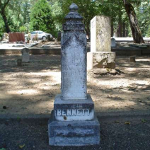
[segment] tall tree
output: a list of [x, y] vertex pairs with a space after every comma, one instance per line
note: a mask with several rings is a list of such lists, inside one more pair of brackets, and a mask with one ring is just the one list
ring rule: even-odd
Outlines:
[[8, 5], [10, 1], [11, 0], [0, 0], [0, 13], [4, 22], [5, 26], [5, 29], [8, 34], [10, 31], [10, 30], [7, 18], [6, 12], [6, 8]]
[[38, 0], [33, 6], [31, 10], [30, 18], [31, 22], [32, 29], [35, 30], [41, 30], [46, 32], [53, 33], [55, 28], [54, 23], [54, 21], [52, 15], [51, 8], [49, 4], [46, 0]]
[[133, 39], [135, 43], [144, 43], [143, 37], [142, 36], [141, 31], [138, 25], [138, 22], [135, 11], [134, 12], [134, 8], [131, 3], [130, 4], [128, 0], [123, 0], [124, 6], [126, 11], [129, 18], [130, 25], [132, 33]]

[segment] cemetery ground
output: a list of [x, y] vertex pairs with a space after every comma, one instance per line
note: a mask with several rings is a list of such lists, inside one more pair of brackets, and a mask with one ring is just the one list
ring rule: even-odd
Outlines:
[[60, 71], [61, 68], [60, 63], [60, 56], [52, 55], [54, 56], [46, 55], [30, 55], [30, 63], [27, 63], [20, 67], [16, 65], [16, 60], [21, 56], [9, 55], [0, 55], [0, 131], [0, 150], [16, 150], [20, 149], [29, 150], [54, 150], [65, 149], [76, 150], [80, 149], [93, 150], [131, 150], [135, 149], [140, 150], [149, 150], [150, 144], [150, 66], [150, 57], [147, 56], [137, 57], [135, 63], [129, 61], [129, 57], [124, 57], [118, 56], [116, 59], [116, 70], [112, 70], [108, 69], [100, 71], [96, 69], [87, 72], [88, 81], [87, 85], [88, 89], [88, 93], [90, 93], [95, 104], [95, 108], [101, 125], [101, 144], [97, 146], [79, 147], [52, 147], [48, 145], [47, 125], [50, 114], [53, 107], [54, 98], [60, 91], [61, 74]]

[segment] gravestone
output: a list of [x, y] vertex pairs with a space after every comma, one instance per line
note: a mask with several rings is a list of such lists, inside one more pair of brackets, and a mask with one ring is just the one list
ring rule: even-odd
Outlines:
[[91, 21], [91, 52], [89, 52], [87, 58], [88, 56], [87, 65], [88, 69], [97, 68], [109, 68], [114, 69], [115, 67], [115, 58], [116, 56], [114, 52], [111, 52], [111, 25], [110, 18], [105, 16], [95, 16]]
[[27, 48], [23, 48], [21, 52], [22, 52], [22, 63], [28, 63], [29, 61], [29, 56], [30, 58], [29, 53], [29, 49]]
[[111, 38], [111, 46], [112, 48], [116, 47], [116, 42], [115, 38]]
[[61, 61], [61, 93], [55, 97], [54, 105], [54, 109], [51, 114], [51, 117], [49, 121], [48, 125], [49, 145], [58, 146], [79, 146], [92, 145], [99, 144], [100, 140], [100, 125], [95, 115], [94, 110], [94, 104], [89, 94], [87, 94], [87, 80], [86, 61], [87, 57], [86, 44], [87, 43], [86, 39], [86, 35], [84, 31], [85, 29], [81, 19], [83, 19], [77, 11], [79, 7], [74, 3], [69, 7], [70, 11], [65, 18], [66, 22], [63, 26], [63, 31], [61, 41], [61, 52], [62, 56]]

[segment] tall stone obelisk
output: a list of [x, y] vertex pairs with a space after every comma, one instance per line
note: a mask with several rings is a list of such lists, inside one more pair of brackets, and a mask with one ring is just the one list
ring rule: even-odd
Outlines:
[[74, 3], [69, 7], [70, 11], [65, 18], [66, 22], [63, 26], [63, 30], [61, 44], [62, 48], [61, 49], [61, 74], [62, 72], [61, 81], [61, 94], [57, 95], [55, 98], [54, 106], [54, 110], [52, 114], [48, 124], [49, 142], [50, 145], [59, 146], [79, 146], [99, 144], [100, 140], [100, 125], [94, 113], [94, 104], [91, 98], [87, 93], [87, 76], [86, 65], [87, 61], [86, 40], [86, 35], [84, 30], [84, 26], [81, 19], [83, 19], [77, 11], [79, 7]]

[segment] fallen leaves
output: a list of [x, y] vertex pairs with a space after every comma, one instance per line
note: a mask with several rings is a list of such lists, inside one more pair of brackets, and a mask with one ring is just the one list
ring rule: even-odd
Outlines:
[[127, 121], [128, 122], [125, 122], [126, 125], [130, 125], [131, 123]]
[[141, 119], [142, 124], [143, 123], [146, 123], [146, 120], [145, 119]]
[[19, 148], [22, 149], [25, 147], [25, 144], [21, 145], [19, 145]]

